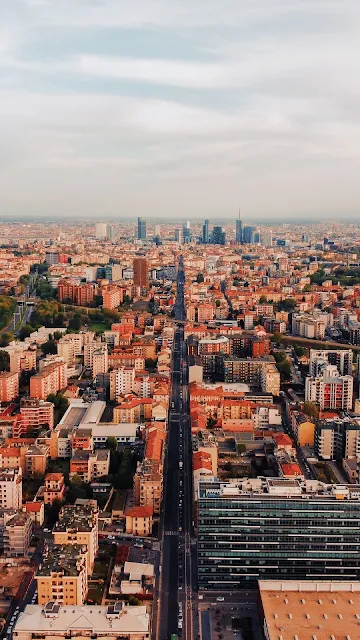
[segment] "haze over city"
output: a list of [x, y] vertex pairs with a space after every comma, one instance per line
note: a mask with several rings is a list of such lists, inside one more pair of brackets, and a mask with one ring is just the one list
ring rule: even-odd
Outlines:
[[360, 70], [359, 39], [360, 5], [357, 1], [309, 0], [257, 0], [253, 2], [200, 0], [127, 2], [83, 0], [74, 1], [16, 0], [0, 3], [0, 216], [49, 218], [65, 216], [125, 218], [139, 215], [230, 218], [240, 204], [249, 219], [354, 217], [358, 216], [359, 119], [357, 80]]

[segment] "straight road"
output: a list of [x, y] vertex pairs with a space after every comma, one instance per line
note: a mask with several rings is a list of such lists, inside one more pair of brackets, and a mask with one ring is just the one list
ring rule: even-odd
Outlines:
[[[193, 527], [192, 496], [192, 461], [191, 434], [189, 413], [187, 354], [183, 326], [178, 325], [175, 332], [173, 356], [172, 381], [167, 449], [164, 470], [164, 485], [162, 531], [162, 552], [156, 632], [157, 640], [167, 640], [173, 633], [189, 640], [194, 639], [194, 623], [197, 619], [193, 612], [196, 607], [196, 596], [194, 588], [194, 577], [196, 573], [196, 550], [192, 536]], [[179, 263], [176, 304], [174, 305], [175, 319], [183, 322], [185, 318], [184, 297], [184, 286], [185, 278], [182, 261]]]

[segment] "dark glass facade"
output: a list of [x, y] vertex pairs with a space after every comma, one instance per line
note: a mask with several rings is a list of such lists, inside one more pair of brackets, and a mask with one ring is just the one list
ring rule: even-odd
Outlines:
[[[307, 579], [360, 580], [360, 487], [353, 484], [350, 496], [345, 497], [331, 489], [309, 494], [301, 483], [299, 495], [270, 495], [262, 489], [258, 492], [241, 490], [237, 495], [230, 495], [231, 489], [223, 491], [224, 483], [200, 481], [198, 507], [198, 580], [200, 589], [227, 590], [250, 585], [260, 579]], [[279, 488], [283, 481], [286, 494], [286, 480], [274, 479]]]

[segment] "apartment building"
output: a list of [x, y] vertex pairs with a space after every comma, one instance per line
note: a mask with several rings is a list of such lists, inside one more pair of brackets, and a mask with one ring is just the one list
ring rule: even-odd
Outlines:
[[141, 506], [149, 506], [153, 508], [153, 513], [159, 516], [161, 507], [163, 484], [163, 478], [162, 467], [159, 461], [144, 460], [143, 462], [138, 464], [138, 467], [134, 477], [134, 490], [135, 504]]
[[292, 334], [307, 338], [321, 339], [325, 337], [326, 328], [333, 325], [333, 315], [329, 313], [315, 313], [313, 314], [294, 314], [292, 320]]
[[264, 365], [261, 371], [260, 378], [260, 382], [261, 390], [266, 393], [271, 393], [273, 396], [278, 397], [280, 393], [280, 374], [275, 364], [269, 364]]
[[21, 468], [13, 468], [9, 469], [3, 468], [0, 471], [0, 509], [20, 509], [22, 505], [22, 472]]
[[31, 377], [30, 382], [30, 397], [46, 400], [49, 394], [55, 394], [65, 388], [67, 384], [67, 377], [66, 373], [67, 367], [65, 362], [61, 361], [57, 361], [44, 367], [39, 373]]
[[13, 349], [7, 349], [10, 357], [10, 372], [16, 373], [20, 373], [22, 370], [29, 371], [36, 369], [36, 349], [30, 348], [26, 350], [22, 348], [18, 348], [14, 347]]
[[93, 605], [86, 607], [86, 612], [82, 606], [61, 606], [56, 602], [49, 602], [44, 607], [29, 605], [21, 612], [15, 625], [13, 633], [16, 640], [36, 640], [40, 637], [51, 638], [55, 640], [66, 640], [70, 637], [76, 637], [83, 638], [87, 637], [108, 639], [121, 638], [129, 640], [150, 640], [151, 632], [150, 616], [146, 606], [128, 606], [121, 602], [105, 606], [97, 606]]
[[87, 594], [87, 546], [78, 544], [70, 545], [59, 545], [47, 543], [45, 547], [42, 560], [35, 573], [38, 594], [37, 599], [40, 606], [46, 605], [49, 602], [55, 602], [60, 605], [83, 605]]
[[222, 482], [217, 478], [200, 478], [198, 492], [198, 581], [200, 589], [229, 590], [254, 584], [260, 579], [276, 580], [280, 574], [285, 579], [359, 580], [360, 574], [360, 544], [358, 533], [360, 522], [360, 485], [329, 485], [315, 481], [309, 483], [300, 479], [270, 478], [245, 479], [232, 482]]
[[25, 512], [15, 512], [11, 511], [0, 511], [0, 540], [2, 537], [3, 554], [8, 557], [25, 557], [28, 555], [32, 533], [32, 520], [29, 514]]
[[97, 349], [93, 351], [92, 358], [92, 375], [95, 379], [97, 375], [107, 373], [109, 368], [108, 363], [108, 351], [107, 344], [103, 344]]
[[93, 452], [80, 449], [73, 451], [73, 455], [70, 461], [70, 477], [79, 476], [84, 482], [88, 483], [105, 476], [109, 474], [110, 455], [110, 451], [105, 449], [97, 450]]
[[338, 418], [318, 421], [315, 428], [314, 441], [314, 447], [317, 454], [321, 459], [328, 460], [336, 460], [341, 463], [343, 459], [350, 458], [360, 459], [360, 424], [349, 418]]
[[114, 370], [110, 372], [110, 400], [116, 400], [120, 396], [132, 393], [134, 390], [135, 377], [136, 373], [134, 367], [121, 367], [121, 368]]
[[125, 514], [126, 522], [126, 533], [143, 537], [149, 536], [152, 534], [153, 518], [153, 506], [134, 506], [126, 510]]
[[291, 415], [291, 420], [292, 430], [295, 437], [296, 441], [299, 446], [314, 446], [315, 421], [311, 419], [305, 414], [301, 412], [297, 411], [293, 411]]
[[54, 426], [54, 407], [53, 403], [38, 399], [39, 398], [22, 398], [20, 404], [21, 426], [21, 435], [25, 435], [28, 433], [38, 432], [42, 429], [52, 430]]
[[322, 375], [317, 377], [308, 376], [305, 381], [305, 400], [318, 403], [321, 409], [334, 409], [351, 410], [353, 403], [353, 376], [340, 376], [335, 365], [327, 365], [322, 371]]
[[90, 506], [68, 505], [62, 507], [60, 512], [58, 521], [53, 529], [53, 539], [55, 544], [60, 545], [86, 545], [87, 549], [87, 570], [89, 575], [92, 573], [96, 554], [98, 549], [98, 511]]
[[75, 365], [76, 359], [76, 355], [77, 347], [76, 343], [77, 342], [63, 338], [58, 341], [57, 346], [57, 354], [62, 357], [67, 366], [71, 367]]
[[336, 349], [322, 350], [310, 349], [309, 375], [313, 377], [320, 375], [322, 371], [328, 364], [336, 366], [340, 375], [344, 376], [353, 374], [353, 351], [350, 349]]
[[65, 279], [58, 282], [58, 298], [59, 302], [70, 302], [80, 306], [87, 306], [93, 303], [97, 290], [97, 285], [90, 283], [78, 283], [72, 280]]
[[49, 473], [45, 475], [44, 488], [44, 503], [51, 505], [55, 499], [63, 503], [65, 496], [65, 484], [64, 477], [62, 473]]
[[25, 466], [24, 473], [27, 477], [31, 477], [44, 476], [47, 464], [47, 460], [49, 453], [48, 447], [45, 445], [35, 444], [27, 446], [25, 454]]
[[122, 304], [123, 298], [123, 292], [122, 288], [118, 287], [110, 287], [106, 288], [102, 287], [103, 304], [103, 308], [111, 310], [116, 309]]
[[10, 402], [19, 395], [19, 376], [18, 372], [0, 372], [0, 402], [10, 403]]

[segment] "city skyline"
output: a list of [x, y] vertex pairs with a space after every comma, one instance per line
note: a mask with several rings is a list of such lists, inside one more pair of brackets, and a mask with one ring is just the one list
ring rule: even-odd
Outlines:
[[305, 217], [315, 219], [358, 216], [357, 175], [359, 171], [357, 89], [354, 80], [359, 69], [358, 27], [360, 19], [360, 8], [354, 1], [340, 4], [331, 0], [301, 3], [258, 0], [247, 8], [234, 0], [219, 4], [199, 0], [195, 3], [170, 1], [160, 8], [156, 0], [123, 7], [113, 0], [104, 3], [84, 0], [75, 4], [66, 0], [60, 13], [53, 1], [17, 0], [0, 8], [0, 133], [3, 141], [0, 157], [0, 217], [85, 217], [103, 219], [136, 217], [149, 210], [160, 219], [172, 215], [220, 220], [236, 212], [239, 200], [246, 219]]

